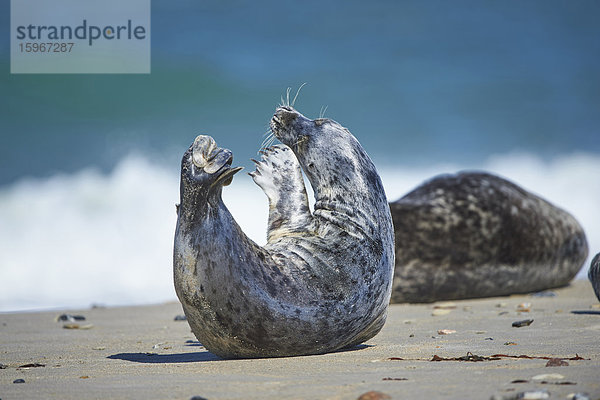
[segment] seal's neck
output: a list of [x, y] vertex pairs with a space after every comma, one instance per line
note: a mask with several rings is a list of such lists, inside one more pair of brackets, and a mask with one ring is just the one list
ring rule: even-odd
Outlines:
[[361, 148], [356, 146], [345, 149], [338, 149], [338, 156], [329, 157], [327, 165], [319, 166], [319, 158], [310, 156], [300, 160], [300, 161], [314, 191], [315, 197], [315, 215], [340, 216], [340, 221], [351, 221], [357, 225], [364, 226], [371, 224], [377, 219], [381, 210], [387, 210], [387, 202], [382, 183], [371, 160]]
[[186, 221], [195, 222], [207, 218], [212, 210], [219, 208], [222, 203], [222, 186], [218, 186], [208, 187], [204, 185], [200, 185], [196, 182], [189, 181], [186, 177], [182, 177], [180, 185], [180, 203], [178, 207], [178, 216]]
[[364, 158], [353, 157], [351, 158], [339, 159], [322, 167], [316, 163], [301, 163], [307, 177], [314, 191], [315, 199], [318, 202], [337, 202], [339, 201], [347, 203], [356, 200], [362, 201], [367, 198], [371, 198], [375, 195], [380, 195], [380, 191], [383, 189], [378, 175], [370, 159]]

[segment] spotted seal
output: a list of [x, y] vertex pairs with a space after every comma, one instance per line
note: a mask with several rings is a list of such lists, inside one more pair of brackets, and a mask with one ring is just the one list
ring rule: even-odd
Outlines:
[[[243, 233], [221, 199], [222, 187], [230, 182], [239, 168], [233, 168], [231, 151], [217, 147], [213, 138], [200, 135], [185, 153], [181, 165], [180, 201], [174, 244], [174, 275], [175, 289], [194, 334], [209, 351], [223, 358], [239, 358], [292, 356], [324, 353], [360, 344], [376, 335], [384, 325], [390, 296], [394, 264], [394, 237], [391, 215], [380, 178], [371, 160], [357, 140], [347, 129], [331, 119], [308, 119], [290, 106], [278, 107], [270, 123], [272, 132], [283, 144], [266, 149], [251, 176], [267, 195], [269, 203], [268, 243], [263, 247], [258, 246]], [[314, 191], [316, 203], [311, 214], [301, 171], [305, 173]]]
[[598, 253], [593, 259], [591, 263], [590, 267], [588, 271], [588, 277], [591, 283], [597, 298], [600, 300], [600, 253]]
[[462, 172], [455, 175], [443, 175], [435, 177], [390, 205], [395, 228], [396, 250], [396, 261], [392, 302], [430, 302], [440, 300], [487, 297], [539, 291], [566, 285], [578, 272], [587, 258], [588, 248], [584, 231], [572, 215], [503, 178], [484, 172]]

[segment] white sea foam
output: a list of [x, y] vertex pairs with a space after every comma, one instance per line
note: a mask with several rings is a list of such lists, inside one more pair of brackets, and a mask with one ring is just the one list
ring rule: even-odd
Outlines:
[[[25, 179], [0, 189], [0, 312], [33, 309], [86, 307], [93, 303], [112, 305], [154, 303], [176, 299], [172, 281], [172, 241], [176, 220], [175, 205], [178, 201], [179, 171], [154, 164], [143, 156], [126, 157], [108, 176], [91, 169], [68, 175], [59, 175], [44, 180]], [[422, 182], [436, 174], [476, 167], [497, 173], [540, 195], [575, 215], [586, 230], [591, 256], [600, 250], [600, 180], [596, 177], [600, 167], [600, 155], [575, 154], [545, 161], [528, 154], [510, 154], [490, 158], [484, 165], [434, 165], [429, 168], [381, 167], [380, 171], [389, 199], [395, 200]], [[224, 201], [245, 232], [260, 245], [266, 242], [267, 198], [247, 175], [239, 174], [232, 185], [224, 189]]]

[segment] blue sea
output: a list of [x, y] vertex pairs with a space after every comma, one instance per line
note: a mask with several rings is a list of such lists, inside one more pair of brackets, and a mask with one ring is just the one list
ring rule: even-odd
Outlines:
[[[197, 134], [208, 134], [235, 153], [234, 164], [251, 169], [275, 108], [289, 86], [293, 96], [303, 83], [295, 107], [310, 118], [323, 114], [351, 129], [379, 168], [389, 200], [395, 200], [435, 174], [478, 168], [502, 175], [572, 213], [586, 230], [591, 256], [600, 251], [600, 19], [600, 2], [593, 0], [463, 1], [260, 1], [222, 0], [182, 1], [152, 0], [152, 73], [147, 75], [89, 74], [10, 75], [9, 1], [0, 4], [0, 170], [0, 311], [156, 303], [176, 299], [172, 281], [172, 246], [178, 198], [180, 157]], [[245, 232], [258, 243], [266, 243], [267, 198], [248, 176], [240, 173], [224, 191], [224, 200]], [[589, 259], [578, 276], [583, 278]]]

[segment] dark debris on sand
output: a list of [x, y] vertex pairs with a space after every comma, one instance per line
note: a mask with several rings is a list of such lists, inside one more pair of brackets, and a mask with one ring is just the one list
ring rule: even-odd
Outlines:
[[518, 328], [527, 326], [531, 325], [534, 321], [533, 319], [528, 319], [524, 320], [516, 321], [512, 323], [512, 327], [516, 327]]
[[407, 359], [399, 357], [389, 357], [388, 360], [393, 361], [429, 361], [433, 362], [446, 361], [463, 361], [470, 362], [491, 361], [495, 361], [503, 359], [534, 359], [549, 360], [546, 366], [564, 366], [568, 365], [565, 360], [573, 361], [580, 360], [590, 360], [576, 354], [574, 357], [564, 357], [560, 358], [556, 357], [546, 356], [515, 355], [499, 354], [495, 354], [488, 356], [482, 356], [474, 354], [471, 352], [467, 352], [466, 356], [452, 357], [441, 357], [435, 354], [430, 360], [416, 359]]
[[56, 318], [57, 323], [58, 322], [63, 321], [69, 322], [84, 321], [86, 320], [85, 316], [80, 315], [62, 314]]

